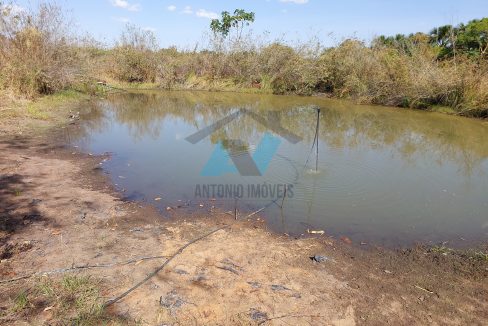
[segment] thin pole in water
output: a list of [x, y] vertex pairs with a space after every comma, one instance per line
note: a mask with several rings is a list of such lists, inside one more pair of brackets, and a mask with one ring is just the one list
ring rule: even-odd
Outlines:
[[318, 139], [319, 125], [320, 112], [320, 108], [317, 108], [317, 118], [316, 135], [316, 168], [316, 172], [318, 172], [318, 167], [319, 149], [319, 143]]
[[237, 203], [238, 199], [236, 197], [235, 199], [234, 214], [235, 220], [236, 220], [238, 219], [237, 214]]
[[306, 161], [304, 167], [305, 168], [306, 168], [313, 152], [314, 146], [317, 145], [316, 150], [316, 173], [318, 170], [318, 150], [319, 152], [318, 145], [318, 134], [319, 128], [320, 108], [316, 108], [317, 112], [317, 121], [313, 143]]
[[285, 188], [281, 204], [281, 209], [283, 209], [284, 200], [285, 200], [287, 194], [287, 190], [288, 186], [286, 184]]

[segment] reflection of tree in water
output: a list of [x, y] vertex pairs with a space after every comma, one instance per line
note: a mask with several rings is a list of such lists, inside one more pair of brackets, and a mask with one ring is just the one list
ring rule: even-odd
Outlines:
[[78, 109], [83, 120], [83, 123], [77, 128], [66, 128], [66, 136], [69, 142], [80, 140], [85, 144], [88, 144], [91, 140], [91, 134], [95, 132], [101, 132], [109, 127], [110, 121], [110, 112], [108, 103], [90, 101], [88, 102], [84, 102]]
[[404, 160], [414, 163], [416, 158], [420, 155], [432, 155], [441, 166], [444, 161], [452, 161], [459, 165], [468, 175], [478, 165], [488, 157], [488, 143], [483, 141], [488, 135], [488, 129], [486, 125], [479, 121], [422, 112], [410, 111], [393, 112], [382, 108], [359, 108], [351, 110], [325, 110], [328, 115], [323, 117], [321, 122], [324, 126], [320, 136], [323, 141], [333, 146], [354, 148], [360, 146], [367, 146], [371, 148], [379, 148], [390, 147], [400, 154]]
[[[149, 136], [155, 138], [159, 136], [163, 122], [170, 119], [183, 121], [199, 130], [225, 117], [241, 107], [251, 110], [273, 123], [277, 124], [304, 138], [304, 143], [311, 143], [314, 133], [316, 113], [311, 107], [318, 106], [322, 108], [319, 137], [321, 141], [331, 147], [340, 148], [391, 148], [393, 153], [398, 153], [404, 159], [414, 163], [418, 155], [432, 154], [440, 164], [447, 160], [455, 162], [468, 174], [484, 160], [488, 157], [488, 145], [486, 141], [488, 134], [488, 126], [482, 122], [468, 119], [408, 110], [353, 105], [345, 102], [309, 97], [297, 97], [227, 93], [193, 92], [140, 92], [112, 95], [107, 101], [101, 101], [92, 106], [85, 127], [86, 131], [103, 129], [113, 113], [115, 121], [127, 125], [133, 138], [138, 139]], [[242, 115], [210, 136], [211, 142], [216, 143], [224, 139], [239, 139], [249, 144], [255, 144], [268, 129], [247, 115]]]

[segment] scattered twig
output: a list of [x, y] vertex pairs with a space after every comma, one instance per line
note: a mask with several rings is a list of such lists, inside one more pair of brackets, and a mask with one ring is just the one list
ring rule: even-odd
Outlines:
[[128, 261], [112, 263], [102, 264], [88, 265], [81, 265], [58, 269], [46, 271], [37, 272], [15, 278], [11, 279], [3, 280], [0, 281], [0, 284], [8, 283], [16, 281], [30, 278], [36, 276], [40, 276], [70, 272], [77, 270], [91, 269], [98, 268], [107, 268], [117, 266], [127, 265], [136, 262], [147, 260], [157, 259], [168, 258], [168, 256], [148, 256], [146, 257], [139, 257], [128, 260]]
[[434, 294], [434, 292], [425, 288], [421, 287], [417, 285], [415, 285], [416, 288], [422, 290], [431, 294]]
[[246, 219], [251, 217], [259, 213], [268, 207], [266, 206], [263, 207], [253, 212], [245, 217]]
[[228, 271], [237, 275], [239, 275], [239, 272], [233, 268], [228, 266], [216, 266], [218, 265], [214, 266], [219, 269], [221, 269], [227, 271]]
[[288, 314], [290, 315], [285, 315], [273, 317], [268, 318], [259, 322], [258, 325], [261, 325], [266, 323], [272, 320], [287, 318], [323, 318], [323, 316], [319, 315], [294, 315]]
[[241, 274], [240, 273], [241, 267], [233, 262], [227, 258], [219, 262], [224, 266], [221, 266], [215, 265], [217, 268], [231, 272], [237, 275]]
[[264, 210], [273, 204], [275, 204], [279, 207], [280, 206], [276, 203], [279, 198], [273, 200], [272, 201], [263, 207], [251, 213], [244, 218], [246, 219], [255, 215], [256, 214], [257, 214]]
[[119, 301], [153, 277], [166, 267], [174, 258], [180, 254], [189, 246], [221, 230], [230, 227], [227, 225], [216, 229], [189, 242], [183, 246], [179, 248], [177, 252], [168, 258], [164, 263], [149, 274], [142, 280], [123, 293], [114, 298], [109, 300], [103, 304], [103, 308], [109, 306]]

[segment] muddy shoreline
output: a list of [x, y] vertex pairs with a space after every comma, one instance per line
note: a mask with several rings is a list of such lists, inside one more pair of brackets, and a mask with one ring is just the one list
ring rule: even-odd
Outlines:
[[[120, 302], [107, 309], [107, 314], [128, 325], [136, 320], [148, 325], [161, 324], [236, 324], [241, 325], [330, 324], [343, 325], [366, 324], [425, 324], [482, 324], [488, 322], [488, 260], [477, 253], [486, 252], [486, 245], [466, 251], [456, 251], [445, 248], [416, 247], [399, 250], [371, 247], [366, 248], [328, 237], [295, 238], [268, 232], [262, 218], [255, 217], [249, 221], [236, 220], [223, 212], [204, 209], [193, 212], [171, 211], [171, 218], [162, 218], [158, 210], [147, 204], [121, 200], [122, 196], [98, 164], [105, 158], [77, 152], [65, 145], [62, 133], [74, 125], [58, 125], [40, 136], [5, 136], [0, 142], [3, 155], [0, 164], [1, 177], [0, 212], [2, 218], [0, 280], [7, 280], [30, 273], [83, 264], [110, 263], [142, 256], [168, 256], [189, 241], [208, 231], [226, 225], [230, 227], [187, 249], [166, 268]], [[0, 317], [3, 324], [50, 324], [70, 321], [77, 312], [63, 310], [59, 304], [52, 304], [36, 292], [38, 279], [32, 276], [28, 281], [0, 283]], [[161, 261], [145, 261], [112, 268], [77, 271], [73, 274], [88, 275], [98, 281], [102, 301], [124, 291], [160, 265]], [[31, 298], [28, 308], [13, 312], [11, 307], [19, 291], [26, 291]], [[325, 257], [319, 262], [311, 260], [313, 256]], [[47, 278], [59, 279], [64, 275], [52, 275]]]

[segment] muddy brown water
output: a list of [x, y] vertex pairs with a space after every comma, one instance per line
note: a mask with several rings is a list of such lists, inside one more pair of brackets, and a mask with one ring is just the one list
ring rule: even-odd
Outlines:
[[391, 246], [410, 245], [416, 242], [436, 244], [447, 241], [452, 246], [463, 246], [488, 239], [488, 126], [486, 122], [432, 113], [383, 107], [359, 106], [346, 102], [318, 98], [225, 93], [169, 91], [142, 91], [115, 94], [80, 108], [81, 123], [79, 131], [68, 135], [71, 144], [91, 153], [112, 153], [111, 159], [103, 163], [103, 167], [126, 198], [148, 202], [160, 208], [163, 214], [171, 214], [167, 207], [182, 210], [208, 210], [213, 206], [233, 212], [236, 205], [240, 219], [258, 210], [254, 217], [263, 216], [272, 230], [294, 235], [307, 234], [307, 230], [323, 231], [332, 236], [347, 236], [357, 243], [364, 242]]

